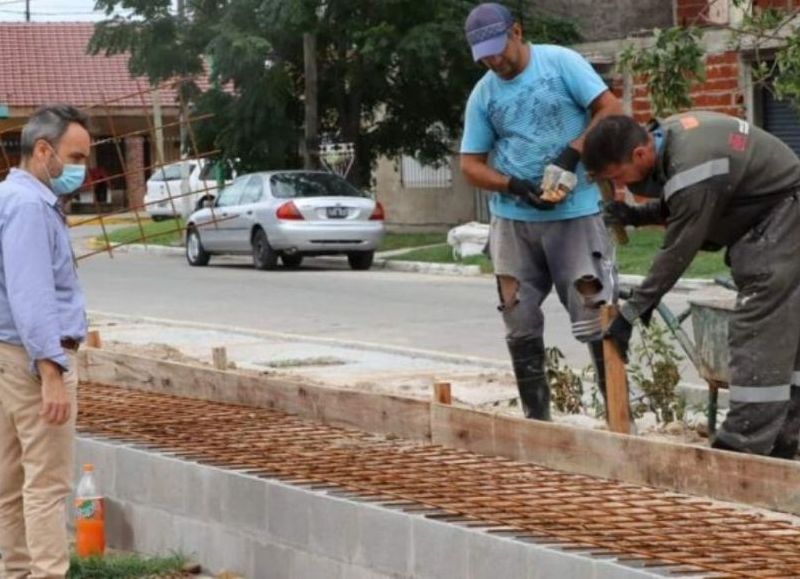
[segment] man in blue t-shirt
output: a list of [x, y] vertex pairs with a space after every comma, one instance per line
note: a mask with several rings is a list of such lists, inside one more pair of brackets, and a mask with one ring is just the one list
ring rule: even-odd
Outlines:
[[570, 314], [573, 334], [578, 340], [589, 343], [601, 392], [605, 393], [599, 309], [588, 307], [574, 288], [575, 281], [588, 274], [601, 279], [608, 300], [614, 266], [608, 236], [601, 217], [599, 191], [589, 183], [579, 162], [585, 132], [601, 118], [622, 113], [622, 106], [588, 62], [573, 50], [551, 45], [532, 45], [523, 40], [521, 27], [502, 4], [486, 3], [475, 7], [466, 19], [465, 32], [475, 60], [490, 69], [474, 88], [467, 103], [460, 165], [467, 180], [476, 187], [496, 192], [490, 203], [492, 217], [489, 246], [499, 291], [500, 307], [506, 327], [506, 338], [526, 418], [550, 420], [550, 392], [545, 372], [544, 321], [541, 305], [554, 285], [561, 301]]

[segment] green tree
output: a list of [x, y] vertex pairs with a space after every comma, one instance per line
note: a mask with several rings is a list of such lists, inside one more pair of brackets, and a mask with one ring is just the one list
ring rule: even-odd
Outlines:
[[[220, 148], [228, 158], [239, 159], [243, 170], [299, 166], [303, 116], [303, 32], [316, 33], [320, 131], [323, 137], [356, 143], [357, 159], [353, 179], [362, 185], [368, 182], [372, 167], [379, 155], [410, 154], [430, 162], [444, 159], [459, 131], [467, 94], [483, 71], [471, 59], [463, 34], [463, 20], [475, 3], [471, 0], [439, 0], [427, 3], [411, 0], [188, 0], [184, 21], [169, 10], [170, 0], [99, 0], [98, 6], [110, 13], [121, 6], [130, 10], [130, 16], [113, 18], [98, 24], [90, 49], [96, 53], [131, 52], [131, 73], [145, 75], [153, 82], [202, 71], [204, 56], [212, 65], [213, 88], [192, 95], [192, 104], [199, 112], [212, 112], [216, 116], [197, 131], [202, 148]], [[531, 40], [571, 44], [579, 38], [572, 24], [524, 11], [525, 2], [517, 2], [524, 10], [519, 14]]]
[[702, 34], [697, 28], [675, 28], [663, 30], [654, 30], [654, 46], [644, 51], [629, 45], [620, 57], [620, 67], [644, 78], [651, 97], [652, 110], [655, 116], [666, 116], [691, 106], [690, 89], [695, 82], [703, 82], [705, 71], [703, 59], [704, 52], [699, 44]]

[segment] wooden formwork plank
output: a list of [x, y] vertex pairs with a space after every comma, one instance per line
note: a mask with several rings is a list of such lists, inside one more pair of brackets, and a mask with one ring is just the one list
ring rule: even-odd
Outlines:
[[358, 429], [381, 434], [390, 434], [414, 440], [430, 440], [430, 422], [429, 403], [421, 400], [323, 387], [294, 380], [221, 371], [214, 369], [101, 350], [86, 349], [82, 354], [81, 379], [89, 381], [173, 395], [273, 409], [313, 419], [332, 426]]
[[774, 459], [713, 449], [537, 421], [497, 416], [462, 408], [433, 404], [431, 410], [433, 443], [529, 462], [572, 473], [582, 474], [728, 501], [800, 515], [800, 462]]

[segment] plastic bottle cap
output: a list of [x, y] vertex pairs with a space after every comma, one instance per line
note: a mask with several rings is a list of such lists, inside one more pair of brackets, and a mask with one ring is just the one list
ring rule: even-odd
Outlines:
[[88, 463], [83, 465], [83, 471], [86, 472], [93, 472], [94, 469], [93, 464], [90, 464]]

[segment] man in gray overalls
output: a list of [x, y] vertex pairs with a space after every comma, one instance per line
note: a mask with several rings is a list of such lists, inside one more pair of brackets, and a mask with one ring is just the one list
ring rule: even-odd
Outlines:
[[730, 370], [730, 411], [711, 445], [717, 448], [788, 458], [797, 454], [800, 425], [800, 214], [800, 161], [790, 148], [774, 136], [742, 120], [721, 114], [697, 111], [674, 116], [645, 129], [626, 116], [604, 118], [586, 137], [583, 159], [588, 171], [619, 186], [626, 185], [635, 194], [659, 199], [636, 207], [617, 202], [607, 208], [608, 217], [626, 225], [666, 224], [665, 241], [644, 281], [633, 293], [607, 331], [626, 355], [632, 324], [637, 318], [646, 317], [685, 271], [698, 251], [726, 249], [726, 260], [738, 289], [737, 304], [729, 326]]

